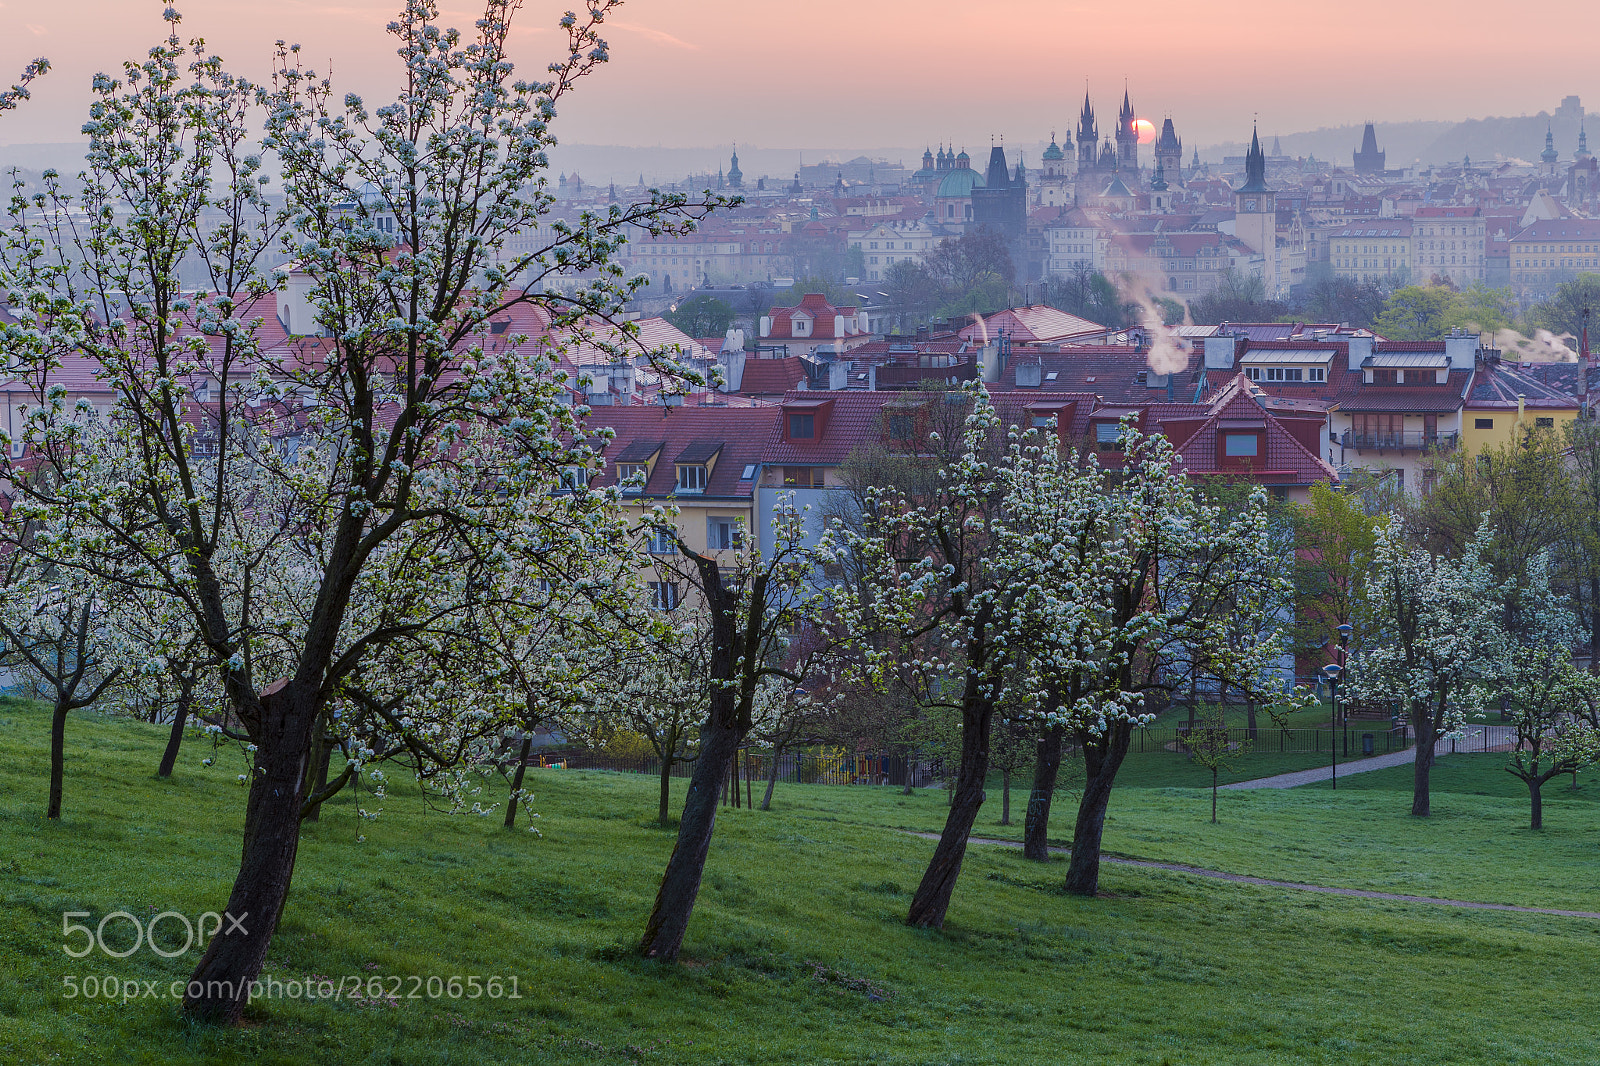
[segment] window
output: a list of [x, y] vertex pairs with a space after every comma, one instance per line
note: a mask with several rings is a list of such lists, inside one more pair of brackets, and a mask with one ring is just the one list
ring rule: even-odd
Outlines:
[[1031, 421], [1032, 428], [1041, 429], [1050, 428], [1055, 421], [1056, 416], [1052, 413], [1033, 413]]
[[815, 435], [815, 415], [809, 414], [790, 413], [788, 417], [788, 434], [791, 439], [812, 439]]
[[[648, 475], [648, 466], [644, 464], [618, 464], [618, 479], [624, 494], [637, 494], [643, 491], [642, 486]], [[629, 485], [625, 483], [631, 480], [637, 480], [639, 485]]]
[[743, 548], [743, 524], [738, 518], [710, 517], [707, 521], [707, 550], [739, 550]]
[[1474, 428], [1482, 430], [1492, 430], [1494, 427], [1494, 420], [1491, 418], [1474, 418]]
[[663, 581], [650, 581], [651, 605], [654, 609], [663, 610], [673, 610], [679, 605], [680, 599], [679, 591], [676, 583]]
[[573, 491], [587, 486], [588, 478], [588, 471], [583, 466], [566, 466], [561, 469], [559, 487], [564, 490]]
[[1259, 436], [1254, 433], [1226, 433], [1224, 437], [1224, 455], [1228, 457], [1242, 458], [1247, 457], [1256, 457], [1259, 452]]
[[704, 493], [707, 482], [707, 467], [703, 464], [685, 464], [676, 466], [677, 480], [677, 491], [681, 493]]
[[1541, 429], [1554, 429], [1554, 417], [1539, 417], [1535, 419], [1535, 427]]
[[1317, 368], [1310, 368], [1307, 372], [1308, 380], [1314, 382], [1322, 382], [1326, 380], [1326, 370], [1319, 367]]
[[758, 468], [758, 464], [751, 463], [744, 466], [741, 475], [741, 480], [750, 480], [755, 477], [756, 472]]
[[647, 545], [648, 553], [659, 555], [670, 555], [676, 553], [676, 543], [671, 529], [667, 527], [655, 527], [651, 532]]
[[1120, 424], [1114, 423], [1100, 423], [1095, 426], [1098, 451], [1118, 451], [1122, 449], [1122, 428]]
[[891, 413], [888, 417], [888, 435], [891, 440], [900, 441], [907, 441], [912, 438], [914, 430], [914, 417], [908, 413]]
[[824, 468], [818, 467], [784, 467], [783, 472], [783, 483], [785, 487], [808, 488], [824, 488]]

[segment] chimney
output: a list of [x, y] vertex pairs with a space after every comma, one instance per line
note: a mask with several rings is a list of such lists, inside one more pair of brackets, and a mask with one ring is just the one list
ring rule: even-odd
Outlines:
[[1348, 361], [1347, 368], [1351, 371], [1360, 371], [1364, 362], [1373, 354], [1373, 337], [1350, 336], [1347, 342]]
[[1207, 370], [1232, 370], [1235, 361], [1237, 345], [1237, 336], [1232, 332], [1204, 338], [1204, 365]]
[[1042, 366], [1038, 363], [1018, 363], [1015, 367], [1015, 383], [1017, 387], [1039, 387], [1042, 382]]
[[1453, 330], [1445, 339], [1446, 354], [1452, 370], [1473, 369], [1480, 342], [1479, 334]]
[[869, 391], [877, 391], [877, 383], [876, 378], [877, 364], [870, 364], [868, 370], [868, 387]]
[[717, 359], [722, 371], [723, 380], [721, 391], [728, 393], [738, 393], [742, 386], [742, 378], [747, 356], [741, 345], [734, 347], [725, 347]]
[[1517, 421], [1519, 425], [1524, 421], [1525, 413], [1525, 394], [1520, 393], [1517, 395], [1518, 411]]
[[1578, 386], [1577, 391], [1580, 402], [1580, 417], [1588, 418], [1588, 383], [1590, 363], [1590, 356], [1587, 335], [1587, 328], [1589, 317], [1589, 308], [1584, 307], [1581, 312], [1581, 322], [1580, 345], [1578, 363]]
[[848, 387], [850, 363], [841, 359], [828, 363], [828, 389], [834, 391], [842, 390]]
[[760, 337], [765, 338], [771, 335], [772, 319], [770, 316], [761, 316], [759, 326], [759, 333]]

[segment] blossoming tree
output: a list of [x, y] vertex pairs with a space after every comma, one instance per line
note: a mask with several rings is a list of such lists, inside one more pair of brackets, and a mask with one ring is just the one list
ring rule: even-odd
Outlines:
[[[721, 201], [668, 195], [540, 228], [554, 201], [543, 179], [556, 104], [609, 56], [599, 30], [614, 2], [597, 0], [562, 21], [567, 46], [541, 82], [517, 80], [507, 50], [513, 0], [488, 0], [473, 36], [442, 28], [432, 0], [409, 0], [390, 30], [399, 42], [406, 89], [395, 102], [373, 110], [303, 65], [296, 48], [280, 47], [273, 82], [257, 88], [232, 75], [198, 43], [171, 36], [118, 78], [96, 78], [81, 195], [57, 187], [19, 207], [4, 269], [19, 321], [0, 340], [38, 387], [38, 411], [21, 436], [33, 473], [7, 469], [19, 508], [36, 520], [71, 517], [54, 550], [103, 582], [132, 584], [180, 601], [221, 670], [224, 693], [253, 750], [241, 866], [225, 909], [250, 919], [209, 941], [185, 1006], [198, 1019], [236, 1021], [264, 960], [291, 881], [319, 729], [335, 707], [364, 718], [422, 761], [460, 751], [468, 733], [494, 731], [450, 680], [485, 654], [464, 619], [503, 568], [554, 566], [553, 557], [507, 553], [497, 532], [524, 520], [543, 526], [551, 545], [592, 547], [609, 531], [610, 496], [579, 491], [534, 509], [564, 468], [593, 465], [596, 450], [550, 345], [485, 343], [490, 318], [520, 304], [537, 304], [556, 337], [606, 319], [616, 348], [638, 347], [637, 331], [615, 314], [634, 286], [614, 260], [630, 231], [680, 232]], [[118, 394], [108, 433], [90, 444], [64, 415], [51, 364], [84, 355]], [[249, 605], [287, 552], [307, 593], [267, 639]], [[268, 345], [262, 326], [278, 298], [294, 303], [297, 341]], [[571, 295], [546, 294], [536, 282], [559, 269], [593, 279]], [[471, 725], [438, 745], [424, 732], [460, 712]], [[419, 688], [414, 664], [438, 650], [438, 667]], [[186, 259], [206, 275], [198, 291], [178, 278]], [[511, 237], [547, 233], [531, 250], [513, 250]], [[265, 530], [272, 550], [252, 552], [243, 543]], [[652, 352], [665, 374], [695, 373]], [[272, 501], [251, 498], [250, 485], [275, 485]], [[293, 257], [290, 270], [268, 266], [276, 250]], [[440, 709], [423, 727], [415, 709]], [[282, 206], [265, 195], [275, 180]]]

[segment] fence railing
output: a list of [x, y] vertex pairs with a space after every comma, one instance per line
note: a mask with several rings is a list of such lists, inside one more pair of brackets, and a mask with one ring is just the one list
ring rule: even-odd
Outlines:
[[[1229, 746], [1248, 743], [1252, 752], [1299, 753], [1306, 754], [1327, 753], [1336, 748], [1344, 755], [1354, 756], [1384, 754], [1404, 750], [1413, 744], [1405, 726], [1392, 726], [1385, 722], [1352, 720], [1331, 731], [1326, 725], [1319, 728], [1279, 728], [1268, 724], [1251, 731], [1247, 728], [1226, 729]], [[1131, 749], [1140, 753], [1166, 750], [1186, 755], [1185, 737], [1189, 730], [1180, 726], [1168, 729], [1139, 729], [1132, 738]]]
[[[924, 759], [882, 754], [821, 754], [806, 752], [785, 752], [778, 758], [776, 766], [779, 781], [787, 783], [848, 785], [857, 784], [906, 785], [909, 776], [912, 788], [930, 784], [937, 778], [937, 764]], [[657, 757], [629, 757], [583, 750], [566, 750], [530, 754], [529, 767], [560, 769], [595, 769], [660, 776], [662, 761]], [[764, 782], [772, 773], [774, 765], [771, 752], [743, 751], [738, 760], [739, 777]], [[689, 778], [694, 772], [693, 760], [674, 760], [668, 775], [674, 778]]]
[[1400, 431], [1384, 433], [1368, 433], [1347, 431], [1342, 434], [1340, 443], [1345, 447], [1366, 450], [1420, 451], [1438, 453], [1453, 451], [1458, 446], [1459, 434], [1452, 432], [1446, 433], [1419, 431]]

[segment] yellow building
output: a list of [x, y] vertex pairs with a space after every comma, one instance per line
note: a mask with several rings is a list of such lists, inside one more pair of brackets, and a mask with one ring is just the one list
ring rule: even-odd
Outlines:
[[1411, 219], [1375, 217], [1351, 222], [1331, 233], [1328, 238], [1328, 256], [1332, 272], [1337, 276], [1364, 282], [1411, 275], [1414, 263], [1414, 224]]

